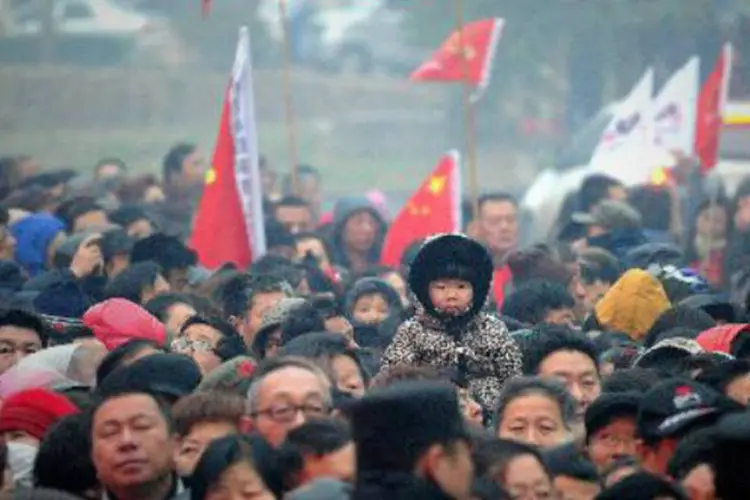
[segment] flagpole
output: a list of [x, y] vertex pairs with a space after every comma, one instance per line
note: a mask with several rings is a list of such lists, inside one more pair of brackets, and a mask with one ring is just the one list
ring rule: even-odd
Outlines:
[[[718, 106], [718, 111], [723, 121], [726, 112], [726, 104], [728, 100], [728, 94], [733, 62], [733, 48], [731, 44], [727, 43], [722, 46], [721, 57], [724, 65], [723, 72], [723, 77], [721, 89], [720, 102]], [[702, 263], [705, 271], [710, 266], [712, 249], [714, 243], [713, 230], [713, 226], [715, 223], [715, 219], [721, 193], [719, 185], [712, 185], [713, 191], [709, 199], [709, 225], [712, 229], [709, 231], [708, 244], [708, 251]], [[721, 135], [718, 140], [721, 141]], [[705, 183], [705, 177], [703, 182]]]
[[289, 153], [290, 167], [290, 173], [293, 191], [295, 195], [299, 194], [297, 146], [297, 141], [294, 114], [291, 80], [292, 50], [287, 15], [287, 0], [278, 0], [278, 5], [283, 41], [283, 66], [285, 121]]
[[469, 76], [469, 68], [466, 53], [466, 46], [464, 32], [464, 11], [463, 0], [455, 0], [456, 14], [456, 21], [463, 78], [462, 86], [463, 96], [465, 140], [466, 153], [468, 158], [470, 196], [473, 209], [473, 218], [478, 217], [479, 207], [479, 194], [478, 181], [477, 158], [476, 120], [475, 105], [471, 96], [472, 88]]

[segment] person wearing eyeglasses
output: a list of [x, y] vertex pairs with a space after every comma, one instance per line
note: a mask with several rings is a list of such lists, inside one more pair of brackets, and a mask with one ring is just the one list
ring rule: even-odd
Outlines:
[[289, 431], [298, 427], [309, 420], [329, 417], [332, 410], [331, 381], [319, 367], [307, 359], [290, 356], [282, 356], [268, 359], [259, 365], [255, 378], [248, 391], [249, 414], [252, 420], [253, 429], [260, 433], [272, 446], [279, 447], [284, 441]]
[[207, 317], [195, 315], [187, 319], [180, 330], [180, 335], [171, 345], [171, 351], [188, 355], [198, 364], [204, 376], [216, 369], [224, 362], [245, 354], [244, 342], [237, 331], [228, 322], [216, 317]]

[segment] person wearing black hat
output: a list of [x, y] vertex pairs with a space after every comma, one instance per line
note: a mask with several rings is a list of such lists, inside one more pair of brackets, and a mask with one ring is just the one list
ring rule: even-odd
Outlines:
[[750, 476], [747, 472], [747, 451], [750, 446], [750, 412], [742, 411], [723, 417], [716, 426], [716, 438], [715, 447], [712, 454], [712, 468], [715, 472], [714, 480], [716, 497], [725, 500], [743, 500], [747, 498], [750, 490]]
[[642, 467], [648, 472], [659, 475], [665, 475], [669, 461], [672, 457], [681, 438], [694, 430], [712, 425], [723, 415], [743, 408], [743, 407], [709, 387], [688, 379], [672, 378], [663, 381], [651, 388], [643, 397], [640, 403], [637, 421], [637, 427], [639, 436], [638, 453]]
[[349, 405], [346, 411], [351, 423], [357, 458], [357, 476], [351, 500], [373, 500], [466, 499], [470, 497], [474, 473], [468, 433], [461, 415], [456, 390], [448, 384], [425, 381], [411, 381], [373, 390], [360, 400]]
[[520, 350], [508, 333], [505, 324], [494, 316], [481, 312], [487, 300], [493, 272], [492, 258], [481, 244], [465, 236], [456, 234], [444, 234], [432, 238], [424, 244], [415, 258], [410, 270], [409, 279], [410, 288], [415, 297], [416, 316], [401, 325], [393, 341], [382, 357], [382, 370], [386, 371], [399, 364], [418, 364], [429, 365], [437, 369], [455, 371], [458, 384], [467, 386], [485, 408], [491, 408], [507, 379], [521, 374], [522, 361]]
[[149, 393], [171, 404], [194, 391], [201, 382], [201, 372], [198, 364], [186, 355], [171, 353], [166, 354], [158, 353], [138, 360], [127, 366], [117, 369], [103, 379], [96, 390], [96, 396], [105, 399], [112, 394], [129, 391]]
[[658, 476], [643, 472], [637, 472], [623, 479], [600, 493], [594, 500], [688, 500], [688, 498], [681, 489], [668, 481]]
[[173, 291], [180, 292], [188, 285], [188, 269], [197, 264], [197, 254], [182, 243], [178, 238], [161, 233], [157, 233], [138, 241], [134, 246], [131, 255], [131, 261], [134, 263], [149, 260], [153, 261], [160, 265]]

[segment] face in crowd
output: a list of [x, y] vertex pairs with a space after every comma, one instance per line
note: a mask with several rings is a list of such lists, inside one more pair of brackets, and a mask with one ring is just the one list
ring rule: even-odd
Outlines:
[[469, 281], [457, 279], [439, 279], [430, 283], [428, 291], [430, 299], [435, 310], [441, 313], [456, 316], [463, 314], [469, 311], [472, 305], [473, 297], [473, 287]]
[[283, 299], [288, 296], [282, 291], [271, 290], [264, 292], [258, 292], [254, 294], [250, 302], [245, 318], [237, 322], [236, 326], [239, 332], [245, 341], [246, 345], [251, 346], [256, 335], [266, 314]]
[[390, 307], [386, 298], [381, 293], [371, 293], [360, 296], [356, 301], [353, 307], [352, 311], [353, 319], [362, 324], [375, 325], [380, 324], [390, 316]]
[[43, 348], [43, 342], [38, 329], [42, 325], [36, 321], [24, 321], [22, 317], [15, 321], [6, 318], [5, 324], [0, 327], [0, 375], [19, 362], [23, 358], [39, 351]]
[[380, 227], [380, 223], [372, 213], [366, 209], [355, 213], [348, 218], [344, 225], [343, 232], [343, 241], [346, 246], [353, 251], [360, 254], [365, 254], [374, 246], [377, 238]]
[[597, 366], [594, 361], [582, 352], [570, 350], [560, 350], [547, 356], [539, 366], [538, 375], [558, 379], [565, 385], [568, 391], [579, 404], [579, 416], [582, 417], [588, 407], [601, 393], [601, 382]]
[[513, 499], [532, 500], [559, 500], [558, 496], [551, 478], [540, 461], [532, 454], [521, 454], [510, 460], [504, 470], [494, 479], [504, 486]]
[[251, 387], [249, 396], [254, 429], [258, 431], [271, 445], [277, 447], [282, 444], [288, 432], [310, 419], [324, 418], [330, 415], [332, 408], [330, 385], [324, 375], [299, 366], [285, 366], [269, 373]]
[[163, 481], [167, 490], [171, 485], [171, 478], [175, 465], [173, 459], [177, 444], [177, 438], [165, 413], [154, 398], [148, 395], [135, 393], [114, 397], [106, 401], [97, 408], [93, 414], [92, 433], [92, 457], [100, 482], [118, 498], [131, 498], [144, 485], [153, 485]]
[[612, 419], [609, 423], [588, 437], [588, 444], [587, 448], [589, 457], [600, 472], [610, 467], [619, 459], [636, 456], [637, 432], [635, 417], [624, 416]]
[[173, 351], [182, 353], [190, 356], [198, 365], [204, 375], [209, 373], [219, 367], [222, 363], [222, 358], [216, 353], [223, 338], [222, 333], [215, 328], [206, 324], [196, 323], [188, 326], [182, 333], [181, 337], [174, 342], [172, 346]]
[[286, 228], [290, 233], [294, 235], [305, 232], [313, 231], [315, 227], [312, 213], [309, 207], [305, 203], [300, 200], [300, 204], [294, 203], [280, 204], [276, 207], [275, 212], [276, 220]]
[[559, 403], [549, 395], [540, 391], [532, 391], [516, 397], [508, 403], [501, 415], [498, 416], [497, 437], [520, 442], [544, 448], [551, 448], [569, 442], [572, 438], [571, 431], [563, 416]]
[[494, 256], [503, 256], [517, 247], [519, 239], [518, 208], [512, 200], [488, 200], [480, 205], [477, 221], [477, 228], [479, 239], [487, 245]]
[[0, 260], [12, 261], [15, 256], [16, 241], [11, 232], [6, 224], [0, 224]]

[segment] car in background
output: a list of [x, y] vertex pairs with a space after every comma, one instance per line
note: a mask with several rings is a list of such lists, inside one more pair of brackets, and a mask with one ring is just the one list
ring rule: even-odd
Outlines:
[[[385, 0], [347, 0], [337, 2], [332, 6], [323, 4], [313, 10], [305, 27], [297, 26], [291, 30], [292, 36], [297, 37], [297, 59], [304, 64], [332, 72], [367, 74], [376, 71], [402, 75], [406, 74], [418, 66], [426, 56], [424, 50], [415, 48], [408, 42], [409, 32], [406, 25], [407, 11], [391, 7]], [[281, 44], [283, 35], [276, 0], [262, 0], [257, 14], [271, 38]], [[287, 13], [291, 20], [302, 8], [289, 9]]]
[[[147, 15], [108, 0], [55, 0], [52, 7], [53, 45], [53, 61], [89, 65], [112, 65], [126, 62], [130, 59], [147, 55], [157, 58], [165, 54], [175, 37], [165, 19]], [[0, 14], [0, 60], [4, 62], [39, 62], [41, 38], [45, 36], [45, 15], [40, 9], [40, 3], [33, 0], [5, 0], [5, 7]]]

